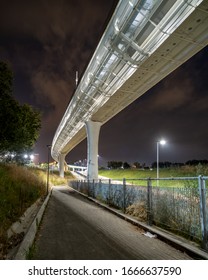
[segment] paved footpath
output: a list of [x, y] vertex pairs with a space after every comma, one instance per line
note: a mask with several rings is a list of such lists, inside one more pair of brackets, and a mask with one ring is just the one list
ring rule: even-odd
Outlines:
[[68, 187], [61, 187], [54, 188], [46, 210], [39, 230], [36, 238], [34, 259], [45, 260], [136, 260], [165, 260], [176, 259], [178, 260], [191, 259], [190, 257], [156, 238], [150, 238], [144, 235], [142, 230], [126, 221], [120, 218], [87, 199]]

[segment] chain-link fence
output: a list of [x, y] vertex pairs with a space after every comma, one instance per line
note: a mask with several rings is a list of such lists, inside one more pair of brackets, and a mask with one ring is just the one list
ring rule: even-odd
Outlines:
[[155, 225], [162, 228], [183, 236], [189, 239], [200, 243], [202, 248], [208, 251], [208, 195], [206, 183], [208, 179], [208, 177], [201, 176], [197, 177], [191, 177], [169, 178], [155, 179], [151, 178], [143, 179], [126, 179], [120, 180], [103, 179], [91, 181], [87, 180], [71, 181], [70, 184], [73, 188], [89, 196], [97, 199], [111, 206], [122, 210], [126, 213], [134, 216], [139, 220], [145, 222], [149, 225]]

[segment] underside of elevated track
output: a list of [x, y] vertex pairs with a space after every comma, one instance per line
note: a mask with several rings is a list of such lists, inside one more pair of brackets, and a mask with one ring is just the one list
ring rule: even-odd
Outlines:
[[150, 89], [165, 77], [202, 49], [208, 44], [208, 0], [159, 0], [155, 1], [151, 0], [120, 0], [93, 55], [85, 72], [80, 81], [55, 134], [52, 145], [52, 157], [59, 162], [61, 176], [63, 176], [64, 162], [65, 156], [77, 145], [87, 137], [88, 141], [88, 179], [96, 179], [98, 166], [97, 161], [99, 131], [101, 126]]

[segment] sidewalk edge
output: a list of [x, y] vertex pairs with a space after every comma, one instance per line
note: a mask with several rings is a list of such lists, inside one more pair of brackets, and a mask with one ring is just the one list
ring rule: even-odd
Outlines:
[[42, 205], [33, 221], [33, 222], [30, 227], [19, 247], [17, 252], [14, 258], [14, 260], [25, 260], [26, 258], [27, 253], [29, 252], [29, 248], [31, 247], [34, 241], [38, 228], [45, 210], [52, 192], [52, 187], [51, 189]]

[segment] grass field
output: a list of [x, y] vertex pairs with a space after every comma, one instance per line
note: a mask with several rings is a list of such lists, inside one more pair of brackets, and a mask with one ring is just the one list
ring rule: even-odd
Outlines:
[[[125, 178], [130, 179], [147, 178], [152, 177], [150, 178], [155, 178], [157, 177], [157, 173], [156, 169], [152, 170], [148, 170], [130, 169], [117, 169], [113, 170], [99, 170], [99, 175], [108, 177], [114, 179], [120, 179]], [[160, 178], [177, 177], [185, 177], [190, 176], [194, 177], [200, 175], [208, 176], [208, 166], [205, 166], [200, 165], [196, 166], [183, 166], [179, 168], [164, 168], [159, 170]]]
[[[122, 180], [124, 178], [129, 182], [133, 184], [145, 185], [148, 183], [144, 180], [140, 180], [143, 179], [151, 178], [153, 179], [157, 177], [157, 173], [156, 169], [152, 170], [148, 170], [128, 169], [119, 169], [115, 170], [99, 170], [99, 175], [112, 179], [118, 180]], [[183, 166], [179, 168], [166, 168], [160, 169], [160, 178], [184, 177], [196, 177], [200, 175], [208, 176], [208, 166], [205, 166], [200, 165], [196, 166]], [[168, 182], [160, 181], [160, 186], [178, 186], [178, 181], [176, 180], [177, 181], [172, 181]], [[153, 181], [153, 186], [156, 185], [156, 181]], [[138, 180], [135, 179], [140, 179]]]

